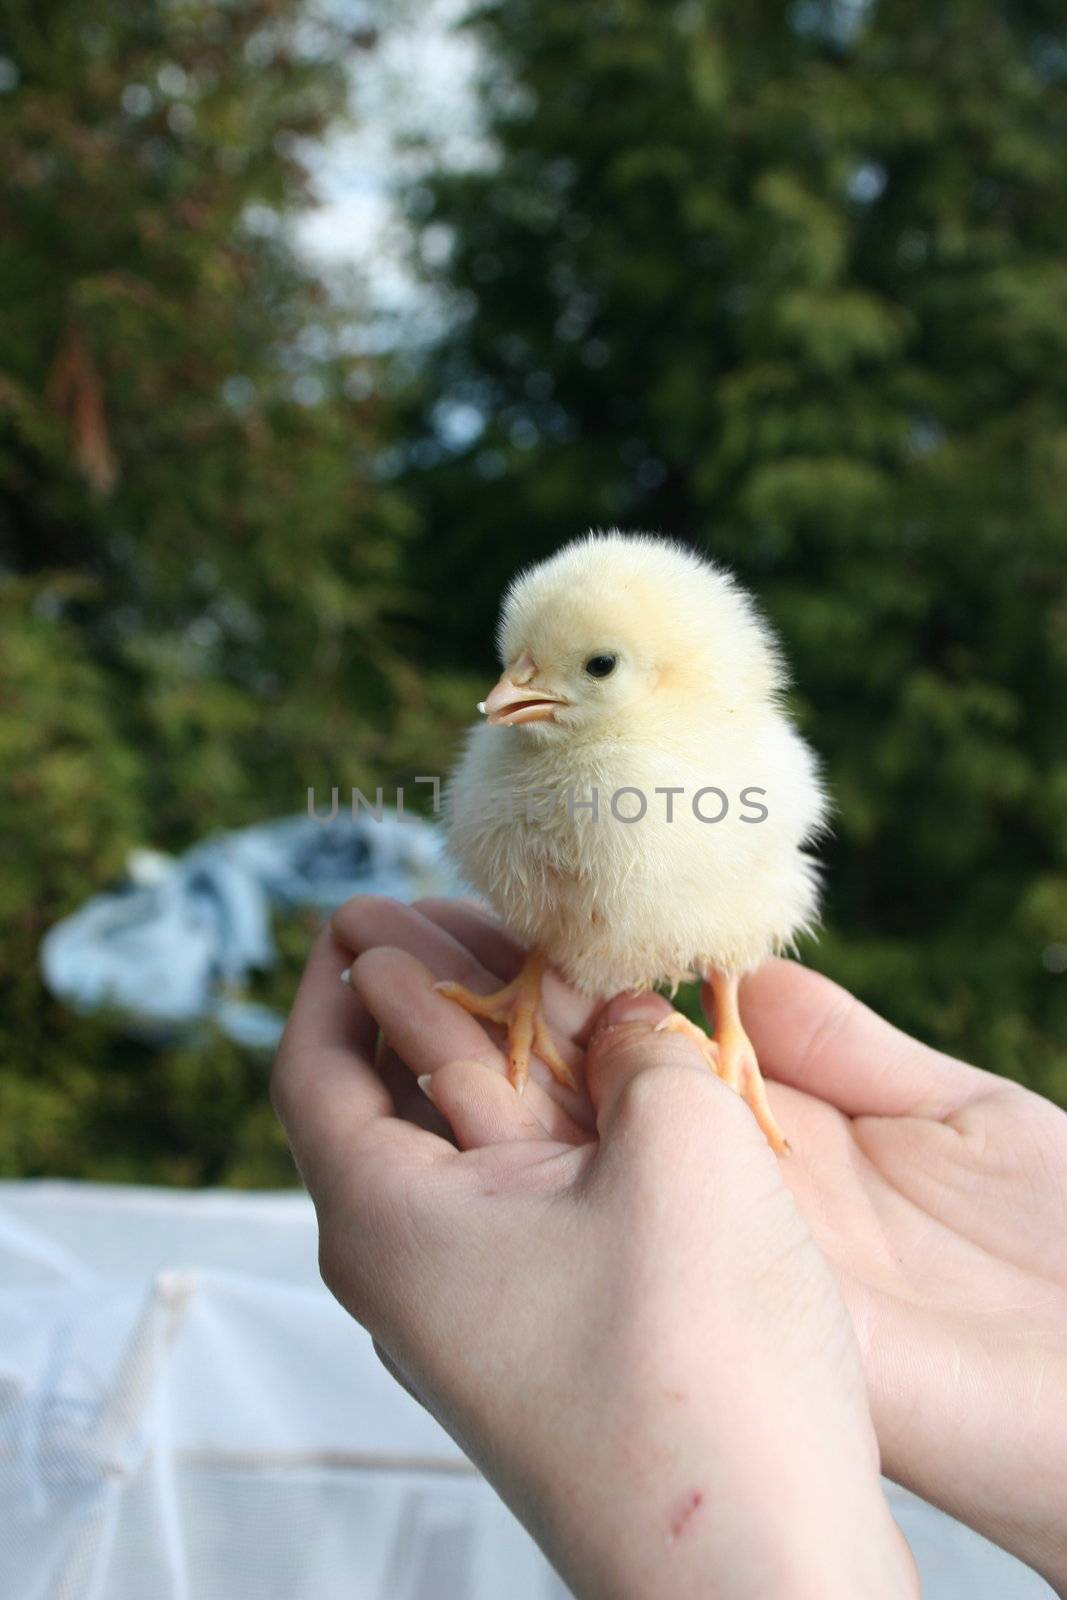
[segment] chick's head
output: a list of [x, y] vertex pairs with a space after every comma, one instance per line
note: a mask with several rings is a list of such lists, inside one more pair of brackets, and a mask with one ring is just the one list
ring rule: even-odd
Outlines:
[[727, 574], [693, 552], [654, 536], [611, 533], [590, 535], [563, 548], [554, 557], [518, 575], [505, 595], [497, 633], [503, 675], [481, 707], [492, 724], [523, 727], [538, 742], [578, 734], [611, 736], [663, 726], [665, 717], [728, 714], [772, 702], [783, 684], [782, 665], [774, 638], [744, 591]]

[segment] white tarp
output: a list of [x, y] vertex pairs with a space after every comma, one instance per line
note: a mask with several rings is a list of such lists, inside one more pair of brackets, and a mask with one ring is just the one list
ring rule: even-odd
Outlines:
[[[7, 1600], [564, 1600], [565, 1591], [530, 1540], [449, 1439], [380, 1367], [367, 1336], [337, 1307], [317, 1278], [314, 1215], [302, 1194], [202, 1193], [55, 1183], [0, 1183], [0, 1594]], [[1052, 1592], [1019, 1564], [926, 1506], [894, 1491], [893, 1505], [922, 1569], [927, 1600], [1035, 1600]]]
[[426, 821], [376, 804], [381, 791], [369, 802], [376, 809], [343, 813], [333, 789], [334, 805], [319, 816], [294, 816], [214, 835], [176, 858], [143, 849], [132, 854], [124, 883], [98, 895], [47, 931], [38, 954], [43, 978], [53, 993], [73, 1009], [89, 1012], [107, 1007], [130, 1034], [162, 1043], [209, 1020], [239, 1043], [251, 1049], [272, 1050], [278, 1044], [285, 1018], [243, 996], [250, 974], [271, 968], [277, 959], [271, 923], [274, 911], [306, 906], [326, 913], [354, 894], [378, 894], [406, 900], [456, 889], [437, 828]]

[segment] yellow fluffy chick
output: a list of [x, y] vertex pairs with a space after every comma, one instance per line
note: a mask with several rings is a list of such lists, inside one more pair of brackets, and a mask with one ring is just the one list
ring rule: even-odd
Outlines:
[[713, 1068], [747, 1099], [775, 1150], [785, 1148], [738, 1012], [738, 981], [816, 919], [818, 871], [805, 849], [825, 821], [826, 804], [814, 756], [789, 721], [781, 702], [784, 674], [777, 642], [748, 595], [727, 573], [690, 551], [656, 537], [610, 532], [580, 539], [514, 579], [504, 598], [497, 635], [503, 676], [480, 708], [487, 721], [474, 729], [449, 789], [447, 831], [460, 871], [531, 953], [521, 975], [497, 995], [480, 997], [452, 983], [439, 986], [468, 1010], [508, 1026], [510, 1076], [521, 1091], [532, 1048], [564, 1082], [570, 1077], [539, 1014], [541, 977], [546, 960], [580, 990], [597, 998], [699, 976], [713, 987], [716, 1031], [713, 1041], [676, 1013], [666, 1025], [695, 1032]]

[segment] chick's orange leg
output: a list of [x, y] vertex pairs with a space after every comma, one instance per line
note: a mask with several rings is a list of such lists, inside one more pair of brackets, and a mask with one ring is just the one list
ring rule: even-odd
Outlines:
[[436, 990], [454, 1001], [470, 1014], [505, 1027], [508, 1035], [508, 1076], [518, 1093], [522, 1093], [528, 1076], [529, 1057], [532, 1049], [549, 1068], [558, 1081], [572, 1088], [576, 1087], [572, 1073], [556, 1047], [541, 1014], [541, 990], [546, 958], [536, 952], [531, 952], [517, 977], [501, 989], [489, 995], [478, 994], [455, 982], [445, 981], [435, 985]]
[[770, 1107], [763, 1078], [755, 1051], [741, 1023], [738, 998], [739, 978], [712, 971], [707, 976], [714, 999], [715, 1023], [715, 1039], [719, 1051], [720, 1075], [738, 1091], [749, 1106], [772, 1148], [776, 1154], [788, 1153], [790, 1147]]
[[673, 1012], [658, 1025], [657, 1031], [680, 1032], [693, 1039], [713, 1070], [726, 1084], [740, 1094], [752, 1111], [771, 1148], [778, 1154], [787, 1153], [790, 1147], [770, 1107], [755, 1051], [741, 1023], [738, 1002], [738, 979], [712, 971], [708, 977], [715, 1003], [715, 1037], [711, 1038], [681, 1013]]

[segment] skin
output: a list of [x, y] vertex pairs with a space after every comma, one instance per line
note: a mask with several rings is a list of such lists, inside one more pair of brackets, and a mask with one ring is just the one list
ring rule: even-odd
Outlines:
[[[591, 1005], [549, 980], [548, 1011], [572, 1059], [585, 1048], [586, 1088], [579, 1094], [533, 1081], [521, 1099], [505, 1079], [503, 1054], [481, 1025], [432, 989], [438, 977], [493, 988], [521, 956], [481, 913], [453, 904], [414, 910], [379, 901], [354, 901], [341, 911], [312, 954], [278, 1057], [272, 1090], [319, 1216], [322, 1275], [345, 1307], [372, 1332], [386, 1366], [446, 1427], [502, 1493], [582, 1600], [706, 1597], [786, 1600], [915, 1596], [915, 1567], [884, 1501], [859, 1351], [842, 1298], [746, 1106], [708, 1070], [692, 1040], [653, 1031], [667, 1007], [653, 995], [615, 1000], [594, 1029]], [[394, 1046], [374, 1067], [378, 1024]], [[337, 979], [353, 953], [350, 989]]]
[[[764, 1202], [779, 1207], [787, 1189], [830, 1265], [853, 1322], [885, 1472], [1028, 1561], [1063, 1596], [1067, 1589], [1067, 1115], [1036, 1095], [907, 1039], [828, 980], [788, 962], [772, 962], [742, 988], [742, 1015], [769, 1078], [770, 1101], [792, 1135], [795, 1154], [768, 1170], [752, 1150], [750, 1117], [720, 1119], [742, 1106], [707, 1073], [686, 1078], [687, 1102], [672, 1094], [681, 1038], [640, 1035], [631, 1047], [658, 1070], [639, 1136], [649, 1162], [644, 1203], [669, 1224], [663, 1237], [639, 1236], [654, 1260], [669, 1257], [708, 1217], [696, 1197], [715, 1207], [715, 1225], [698, 1238], [703, 1278], [732, 1235], [742, 1241], [742, 1259], [782, 1259], [776, 1229], [792, 1239], [781, 1210], [763, 1234], [749, 1234]], [[427, 1126], [435, 1111], [411, 1086], [411, 1074], [431, 1074], [462, 1149], [507, 1178], [508, 1199], [528, 1161], [539, 1188], [555, 1162], [603, 1160], [612, 1130], [590, 1143], [601, 1078], [614, 1079], [592, 1040], [588, 1094], [571, 1094], [535, 1070], [523, 1102], [501, 1082], [502, 1055], [490, 1034], [432, 992], [434, 978], [453, 978], [487, 990], [513, 975], [523, 955], [485, 914], [452, 901], [426, 901], [418, 909], [363, 899], [344, 906], [311, 964], [278, 1065], [277, 1095], [320, 1210], [328, 1276], [340, 1298], [376, 1331], [387, 1286], [355, 1249], [350, 1226], [361, 1205], [373, 1203], [376, 1222], [390, 1217], [389, 1188], [413, 1153], [399, 1112]], [[473, 1350], [486, 1362], [485, 1325], [457, 1346], [445, 1333], [425, 1373], [411, 1323], [410, 1288], [393, 1257], [387, 1273], [395, 1311], [384, 1338], [387, 1362], [466, 1444], [478, 1433], [482, 1463], [568, 1575], [568, 1528], [552, 1518], [552, 1486], [535, 1490], [520, 1461], [502, 1473], [482, 1373], [453, 1418], [446, 1400], [452, 1366]], [[699, 1395], [725, 1371], [759, 1371], [752, 1397], [769, 1397], [768, 1374], [748, 1350], [724, 1361], [721, 1329], [701, 1323], [672, 1386]], [[515, 1238], [541, 1238], [545, 1217], [509, 1215], [494, 1241], [468, 1212], [447, 1250], [458, 1251], [452, 1285], [473, 1288], [464, 1255], [515, 1262]], [[631, 1171], [605, 1211], [581, 1286], [581, 1326], [590, 1327], [590, 1289], [639, 1224], [624, 1193]], [[588, 1042], [596, 1007], [548, 974], [544, 1005], [569, 1060]], [[521, 1395], [532, 1363], [575, 1333], [557, 1306], [513, 1361], [511, 1341], [487, 1349]], [[379, 1151], [368, 1169], [333, 1116], [356, 1073], [378, 1108], [378, 1131], [361, 1135]], [[664, 1273], [661, 1315], [672, 1328], [697, 1309], [693, 1275]], [[519, 1290], [572, 1254], [580, 1230], [568, 1224], [564, 1251], [554, 1233], [532, 1263], [523, 1245]], [[380, 1015], [400, 1056], [386, 1058], [387, 1089], [365, 1066], [373, 1028], [367, 1012]], [[748, 1448], [716, 1419], [692, 1441], [695, 1461]], [[357, 1001], [335, 983], [348, 951], [356, 954]], [[836, 1326], [812, 1265], [804, 1295]], [[713, 1130], [710, 1147], [687, 1162], [696, 1122]], [[505, 1299], [493, 1299], [493, 1327], [513, 1326]], [[706, 1185], [725, 1157], [731, 1164], [712, 1195]], [[665, 1003], [645, 996], [641, 1015], [665, 1014]], [[807, 1234], [792, 1255], [808, 1275]], [[419, 1232], [409, 1183], [402, 1209]], [[612, 1493], [640, 1499], [641, 1487], [623, 1482]], [[847, 1361], [837, 1372], [837, 1401], [848, 1386]], [[612, 1480], [614, 1462], [601, 1460], [596, 1482]], [[615, 1284], [630, 1313], [634, 1283]], [[745, 1473], [732, 1472], [733, 1515]], [[624, 1594], [625, 1589], [578, 1587], [580, 1594]], [[789, 1318], [776, 1317], [777, 1339], [790, 1333]], [[574, 1393], [579, 1365], [560, 1381]], [[426, 1298], [432, 1277], [423, 1275], [417, 1297]], [[744, 1319], [742, 1292], [730, 1307]], [[306, 1021], [314, 1004], [323, 1024]]]
[[885, 1472], [1009, 1550], [1040, 1572], [1060, 1596], [1067, 1596], [1067, 1113], [1022, 1087], [930, 1049], [887, 1024], [837, 985], [793, 963], [772, 962], [744, 985], [741, 996], [754, 1046], [775, 1083], [768, 1085], [776, 1113], [789, 1128], [796, 1155], [783, 1165], [783, 1176], [837, 1277], [858, 1334]]

